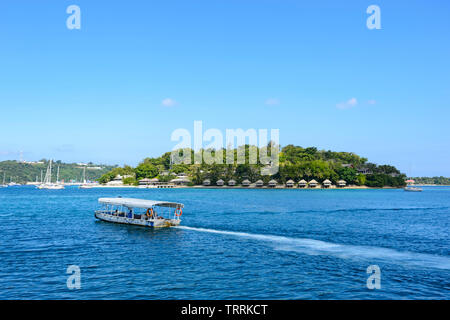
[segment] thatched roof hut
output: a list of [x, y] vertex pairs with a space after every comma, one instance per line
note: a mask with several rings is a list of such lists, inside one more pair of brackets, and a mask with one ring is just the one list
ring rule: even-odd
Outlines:
[[209, 186], [211, 183], [212, 182], [208, 179], [206, 179], [203, 181], [203, 185], [205, 186]]
[[311, 180], [308, 184], [310, 185], [308, 186], [314, 188], [317, 187], [318, 183], [317, 181], [313, 179], [314, 180]]
[[268, 184], [270, 188], [271, 187], [275, 187], [277, 185], [277, 181], [273, 179], [271, 180], [270, 180]]
[[256, 187], [262, 187], [264, 184], [263, 180], [258, 180], [257, 182], [256, 180], [256, 184], [255, 182]]
[[233, 179], [232, 179], [228, 181], [228, 185], [231, 186], [235, 186], [236, 185], [236, 181]]
[[337, 184], [338, 184], [339, 187], [342, 187], [346, 186], [346, 181], [344, 180], [339, 180]]
[[250, 185], [251, 184], [250, 180], [246, 179], [244, 180], [243, 180], [241, 184], [246, 187]]
[[329, 180], [327, 179], [322, 182], [322, 186], [325, 188], [329, 188], [332, 184], [333, 183]]
[[216, 185], [219, 186], [223, 186], [224, 184], [224, 180], [220, 179], [218, 181], [217, 179]]
[[286, 182], [286, 187], [291, 188], [294, 186], [295, 182], [291, 179]]
[[307, 181], [303, 179], [298, 182], [298, 186], [302, 188], [306, 187], [307, 183]]

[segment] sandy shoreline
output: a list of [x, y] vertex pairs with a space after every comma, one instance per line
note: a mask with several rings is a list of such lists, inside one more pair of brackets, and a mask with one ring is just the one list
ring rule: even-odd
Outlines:
[[234, 189], [240, 189], [263, 190], [282, 190], [286, 189], [301, 190], [352, 190], [383, 189], [402, 189], [403, 187], [396, 188], [394, 187], [387, 187], [379, 188], [364, 186], [353, 186], [339, 187], [334, 186], [327, 188], [315, 187], [317, 188], [307, 188], [291, 187], [289, 188], [284, 186], [270, 187], [266, 186], [260, 187], [251, 186], [247, 187], [241, 186], [204, 186], [200, 185], [196, 186], [181, 186], [159, 187], [153, 187], [131, 186], [128, 185], [124, 186], [114, 186], [101, 185], [97, 186], [92, 186], [91, 189], [103, 188], [108, 189], [112, 188], [141, 189], [225, 189], [229, 190]]

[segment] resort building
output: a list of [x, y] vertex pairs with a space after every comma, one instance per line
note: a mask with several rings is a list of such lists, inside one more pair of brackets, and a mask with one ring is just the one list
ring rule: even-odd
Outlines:
[[228, 185], [231, 186], [235, 186], [236, 185], [236, 181], [232, 179], [228, 181]]
[[140, 186], [146, 186], [150, 185], [151, 179], [147, 178], [145, 178], [138, 181], [138, 182]]
[[155, 185], [159, 185], [160, 183], [158, 178], [154, 178], [150, 179], [149, 178], [145, 178], [138, 181], [140, 187], [141, 186], [146, 186]]
[[318, 183], [317, 181], [313, 179], [313, 180], [310, 181], [308, 185], [309, 185], [310, 188], [316, 188], [318, 184]]
[[176, 185], [183, 185], [185, 186], [189, 184], [190, 182], [191, 181], [187, 178], [174, 178], [176, 179], [172, 179], [170, 182]]
[[269, 187], [273, 188], [277, 186], [277, 181], [273, 179], [274, 180], [270, 180], [268, 184]]
[[357, 169], [357, 172], [360, 174], [372, 174], [372, 172], [367, 168], [359, 168], [361, 169]]
[[329, 180], [327, 179], [322, 182], [322, 187], [325, 188], [330, 188], [332, 184], [333, 183]]
[[295, 187], [294, 186], [295, 182], [292, 180], [288, 180], [286, 183], [286, 187], [289, 188]]
[[241, 186], [247, 187], [251, 184], [250, 180], [246, 179], [244, 180], [243, 180], [241, 184], [243, 185]]
[[338, 187], [345, 187], [346, 185], [346, 181], [344, 180], [339, 180], [337, 183]]
[[216, 185], [219, 186], [223, 186], [224, 184], [224, 180], [220, 179], [218, 181], [217, 179]]
[[209, 179], [205, 179], [203, 182], [203, 186], [210, 186], [211, 183]]
[[188, 175], [184, 173], [181, 173], [177, 174], [177, 177], [180, 178], [187, 178], [188, 176]]
[[262, 187], [264, 184], [265, 183], [261, 180], [257, 180], [259, 181], [256, 181], [255, 186], [258, 187]]
[[123, 186], [123, 177], [121, 175], [117, 175], [113, 180], [107, 183], [105, 183], [109, 186]]
[[301, 188], [305, 188], [307, 185], [307, 181], [303, 179], [298, 182], [298, 187]]

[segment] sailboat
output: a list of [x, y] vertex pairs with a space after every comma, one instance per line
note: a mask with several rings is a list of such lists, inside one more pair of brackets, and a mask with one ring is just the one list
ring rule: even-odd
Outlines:
[[419, 192], [423, 191], [422, 188], [421, 188], [414, 186], [415, 181], [411, 179], [410, 179], [406, 181], [407, 185], [404, 189], [405, 191], [414, 192]]
[[0, 184], [0, 188], [5, 188], [9, 186], [6, 184], [5, 183], [5, 174], [6, 176], [5, 171], [3, 177], [3, 182], [1, 186]]
[[43, 183], [36, 188], [41, 189], [51, 189], [53, 190], [64, 189], [64, 187], [63, 185], [59, 183], [59, 168], [58, 166], [57, 177], [57, 181], [56, 183], [52, 183], [52, 160], [50, 160], [47, 168], [46, 175], [45, 175]]
[[86, 179], [86, 167], [83, 168], [82, 184], [78, 187], [81, 189], [89, 189], [93, 188], [94, 183], [88, 183]]

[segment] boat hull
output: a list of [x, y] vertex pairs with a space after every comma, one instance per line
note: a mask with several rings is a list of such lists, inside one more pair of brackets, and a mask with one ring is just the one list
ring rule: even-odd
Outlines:
[[404, 190], [408, 192], [421, 192], [422, 190], [421, 188], [411, 187], [405, 187]]
[[153, 228], [157, 228], [177, 226], [180, 224], [181, 220], [179, 219], [144, 219], [146, 218], [137, 219], [119, 216], [108, 213], [100, 212], [95, 212], [95, 217], [100, 220], [103, 221], [122, 224], [125, 224], [141, 226]]

